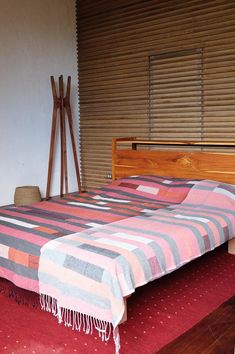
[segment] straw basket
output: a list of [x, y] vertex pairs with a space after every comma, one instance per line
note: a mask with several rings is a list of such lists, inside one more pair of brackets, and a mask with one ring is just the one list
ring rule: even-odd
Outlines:
[[14, 197], [14, 202], [16, 206], [20, 206], [32, 204], [41, 201], [41, 197], [39, 187], [37, 186], [22, 186], [20, 187], [16, 187]]

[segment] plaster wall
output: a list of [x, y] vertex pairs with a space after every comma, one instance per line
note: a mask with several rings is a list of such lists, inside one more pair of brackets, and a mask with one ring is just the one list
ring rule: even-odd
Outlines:
[[[55, 80], [62, 73], [66, 79], [69, 74], [72, 78], [72, 95], [71, 100], [77, 145], [79, 145], [79, 119], [77, 79], [76, 38], [75, 0], [0, 0], [0, 41], [1, 45], [0, 58], [0, 205], [13, 204], [14, 191], [16, 186], [27, 185], [39, 185], [42, 196], [45, 196], [50, 137], [52, 110], [52, 98], [50, 82], [50, 76], [54, 74]], [[53, 173], [51, 195], [59, 195], [59, 187], [60, 161], [58, 136]], [[68, 138], [69, 191], [77, 190], [74, 168], [73, 167], [70, 140]]]

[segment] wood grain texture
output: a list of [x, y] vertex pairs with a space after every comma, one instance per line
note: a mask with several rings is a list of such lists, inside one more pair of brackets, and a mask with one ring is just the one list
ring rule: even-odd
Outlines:
[[235, 256], [235, 238], [231, 239], [228, 243], [228, 251], [230, 254], [234, 254]]
[[[211, 179], [227, 183], [235, 183], [235, 153], [231, 152], [226, 152], [228, 153], [218, 151], [214, 152], [194, 151], [177, 151], [173, 150], [169, 151], [165, 150], [132, 150], [133, 144], [136, 145], [143, 143], [143, 145], [149, 144], [147, 140], [140, 141], [142, 140], [129, 139], [130, 149], [118, 149], [117, 144], [125, 142], [128, 143], [127, 139], [118, 141], [114, 139], [113, 144], [113, 166], [112, 171], [114, 179], [126, 176], [142, 174], [151, 174], [156, 175], [189, 178]], [[175, 144], [186, 146], [200, 146], [200, 142], [168, 142], [169, 147]], [[205, 148], [210, 145], [203, 142], [201, 145]], [[155, 142], [155, 146], [161, 144], [161, 142]], [[150, 141], [150, 145], [154, 145], [154, 142]], [[227, 143], [228, 147], [231, 147], [231, 143]], [[164, 142], [164, 146], [166, 146], [167, 142]], [[218, 143], [219, 148], [221, 143]], [[224, 144], [222, 148], [226, 147]]]
[[166, 346], [157, 352], [159, 354], [197, 354], [201, 353], [206, 354], [234, 354], [235, 342], [235, 297], [233, 297], [209, 315], [188, 331]]
[[[134, 0], [111, 1], [107, 0], [78, 1], [78, 51], [81, 130], [81, 146], [83, 182], [88, 189], [107, 183], [107, 175], [111, 170], [111, 141], [113, 137], [134, 135], [146, 139], [162, 136], [162, 139], [170, 139], [187, 140], [192, 139], [233, 141], [235, 137], [235, 40], [235, 2], [231, 0], [150, 0], [146, 1]], [[195, 96], [195, 84], [184, 82], [184, 76], [190, 77], [196, 72], [203, 77], [198, 81], [204, 81], [199, 93]], [[188, 51], [187, 62], [180, 57], [168, 58], [159, 61], [160, 56], [176, 52]], [[201, 50], [201, 60], [189, 56], [196, 50]], [[197, 101], [203, 106], [199, 109], [195, 109]], [[158, 92], [158, 81], [161, 80], [161, 90]], [[157, 104], [151, 102], [150, 97], [158, 100]], [[150, 58], [155, 58], [150, 66]]]

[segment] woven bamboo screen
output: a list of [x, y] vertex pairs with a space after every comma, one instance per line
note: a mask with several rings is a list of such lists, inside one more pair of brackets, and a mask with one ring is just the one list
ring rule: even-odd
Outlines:
[[81, 133], [81, 153], [83, 184], [87, 189], [107, 183], [107, 177], [111, 170], [111, 137], [130, 136], [164, 139], [235, 140], [235, 0], [150, 0], [146, 1], [132, 0], [111, 1], [107, 0], [78, 1], [78, 50], [80, 93]]
[[172, 52], [151, 56], [149, 64], [150, 72], [149, 78], [150, 90], [149, 106], [150, 108], [150, 137], [154, 139], [163, 140], [171, 139], [176, 140], [201, 140], [203, 127], [203, 83], [202, 74], [203, 70], [202, 59], [202, 50], [198, 49], [187, 50]]

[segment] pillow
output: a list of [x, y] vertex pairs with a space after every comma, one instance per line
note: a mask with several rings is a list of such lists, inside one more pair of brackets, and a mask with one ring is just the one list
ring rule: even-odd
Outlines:
[[218, 208], [231, 209], [235, 212], [235, 185], [223, 183], [215, 181], [207, 180], [202, 180], [193, 187], [188, 195], [184, 200], [184, 204], [189, 204], [197, 206], [201, 206], [206, 205], [212, 207]]
[[120, 191], [127, 193], [131, 197], [142, 197], [158, 201], [174, 203], [181, 203], [185, 199], [189, 192], [192, 187], [200, 180], [196, 180], [179, 178], [166, 177], [151, 175], [139, 175], [119, 179], [115, 181], [111, 184], [111, 188], [113, 186]]

